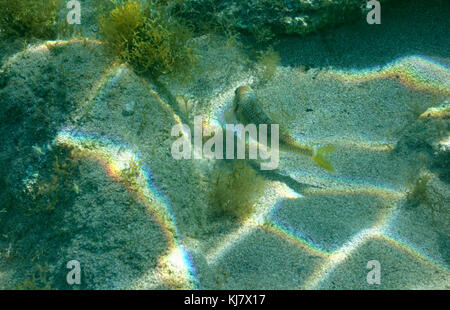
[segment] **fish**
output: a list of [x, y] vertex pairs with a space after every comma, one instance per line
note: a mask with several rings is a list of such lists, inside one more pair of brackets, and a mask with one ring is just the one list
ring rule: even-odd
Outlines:
[[434, 117], [442, 118], [450, 116], [450, 104], [447, 102], [437, 107], [432, 107], [428, 108], [425, 112], [420, 115], [419, 118]]
[[[233, 102], [233, 111], [236, 115], [236, 119], [246, 125], [251, 124], [259, 125], [262, 124], [276, 124], [265, 112], [253, 89], [247, 85], [238, 87], [235, 91], [235, 96]], [[335, 150], [335, 146], [331, 145], [322, 145], [309, 146], [300, 143], [288, 133], [288, 131], [279, 124], [279, 135], [280, 141], [284, 147], [291, 151], [310, 157], [319, 166], [328, 171], [333, 172], [334, 170], [333, 166], [328, 158], [329, 155]]]
[[81, 193], [80, 192], [79, 186], [75, 183], [73, 185], [74, 192], [77, 194]]
[[41, 147], [37, 146], [32, 146], [32, 149], [39, 154], [42, 155], [44, 154], [44, 152]]

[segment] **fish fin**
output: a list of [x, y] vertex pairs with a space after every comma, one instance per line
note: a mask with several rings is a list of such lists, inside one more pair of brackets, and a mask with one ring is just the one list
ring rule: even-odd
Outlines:
[[334, 169], [331, 163], [327, 157], [336, 149], [336, 147], [332, 145], [326, 145], [328, 146], [323, 146], [318, 148], [314, 150], [314, 153], [312, 157], [312, 160], [321, 167], [327, 170], [328, 171], [332, 172], [335, 170]]

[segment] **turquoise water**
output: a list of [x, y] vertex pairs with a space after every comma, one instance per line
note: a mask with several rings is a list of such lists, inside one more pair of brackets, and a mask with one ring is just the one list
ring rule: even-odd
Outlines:
[[[27, 10], [29, 3], [25, 0], [15, 7], [24, 11], [20, 27], [9, 19], [0, 20], [0, 137], [1, 143], [0, 160], [0, 289], [431, 289], [449, 289], [449, 118], [450, 72], [448, 4], [444, 1], [381, 1], [381, 24], [367, 24], [366, 1], [350, 1], [347, 8], [332, 0], [327, 8], [325, 4], [289, 1], [237, 1], [234, 10], [228, 1], [124, 1], [116, 5], [99, 1], [80, 0], [80, 24], [68, 25], [67, 15], [75, 12], [46, 0], [48, 25]], [[249, 150], [261, 148], [261, 134], [244, 141], [245, 159], [228, 158], [227, 124], [279, 125], [279, 152], [272, 153], [277, 169], [262, 170], [264, 159], [250, 157]], [[128, 33], [114, 23], [114, 15], [134, 25], [133, 41], [121, 42]], [[6, 4], [0, 2], [6, 15], [20, 16]], [[212, 145], [219, 132], [224, 139]], [[205, 145], [209, 147], [211, 158], [205, 155]], [[267, 140], [276, 136], [272, 128]]]

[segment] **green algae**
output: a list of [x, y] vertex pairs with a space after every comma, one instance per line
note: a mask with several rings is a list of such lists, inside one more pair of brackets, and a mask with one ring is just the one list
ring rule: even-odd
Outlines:
[[56, 37], [57, 31], [57, 27], [56, 22], [58, 10], [60, 8], [61, 0], [22, 0], [18, 1], [0, 0], [0, 33], [3, 33], [8, 36], [13, 37], [39, 38], [46, 39], [52, 39]]
[[256, 199], [262, 195], [265, 189], [265, 180], [257, 174], [244, 160], [233, 160], [231, 169], [225, 166], [218, 169], [214, 177], [213, 188], [210, 195], [211, 201], [211, 207], [216, 215], [231, 217], [237, 219], [244, 219], [254, 212]]
[[194, 51], [185, 45], [192, 36], [188, 27], [167, 16], [163, 6], [159, 6], [157, 2], [151, 2], [144, 4], [135, 0], [130, 0], [116, 6], [110, 13], [101, 17], [99, 21], [100, 33], [102, 37], [108, 44], [112, 50], [120, 59], [129, 63], [139, 73], [149, 73], [156, 77], [160, 75], [176, 71], [181, 70], [194, 61], [195, 57]]

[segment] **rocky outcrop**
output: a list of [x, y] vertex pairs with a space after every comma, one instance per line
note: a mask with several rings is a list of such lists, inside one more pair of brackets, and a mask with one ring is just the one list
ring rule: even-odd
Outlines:
[[[176, 6], [176, 10], [178, 14], [185, 17], [191, 21], [204, 22], [228, 26], [250, 33], [260, 40], [270, 39], [275, 34], [307, 34], [327, 26], [341, 23], [358, 17], [362, 17], [364, 13], [369, 11], [366, 7], [368, 0], [286, 0], [280, 1], [262, 0], [187, 0]], [[381, 4], [389, 0], [381, 0]]]

